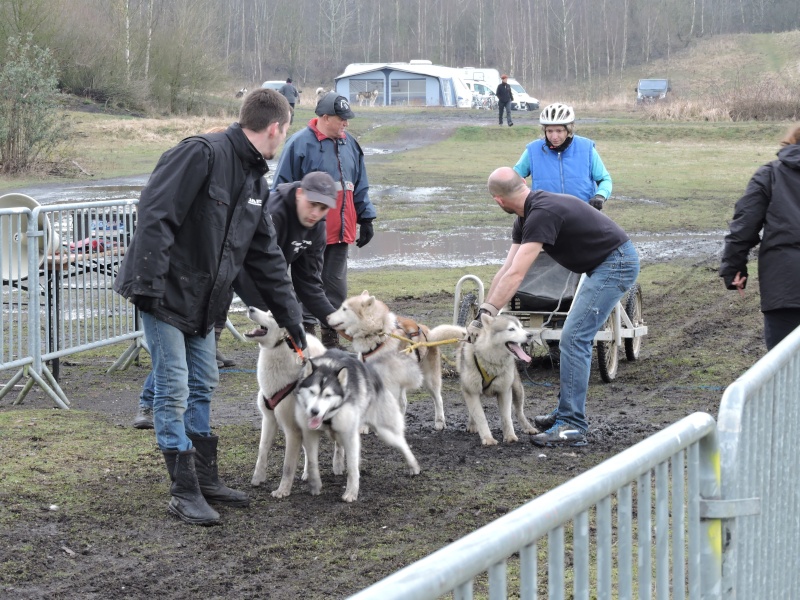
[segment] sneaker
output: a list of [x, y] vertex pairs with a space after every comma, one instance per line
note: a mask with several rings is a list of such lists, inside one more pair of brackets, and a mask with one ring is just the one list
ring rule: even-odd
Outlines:
[[561, 420], [556, 420], [553, 426], [545, 432], [533, 436], [532, 439], [533, 444], [546, 447], [565, 446], [584, 446], [588, 443], [585, 437], [585, 432], [570, 424]]
[[551, 428], [556, 422], [557, 408], [554, 408], [552, 412], [546, 415], [539, 415], [534, 417], [534, 424], [536, 428], [540, 432], [544, 432]]
[[137, 429], [154, 429], [152, 408], [148, 408], [140, 407], [133, 421], [133, 427]]
[[509, 128], [510, 127], [514, 125], [513, 122], [512, 123], [508, 123]]

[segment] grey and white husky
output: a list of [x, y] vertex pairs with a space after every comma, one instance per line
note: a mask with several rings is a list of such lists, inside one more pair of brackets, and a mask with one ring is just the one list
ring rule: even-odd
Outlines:
[[518, 421], [525, 433], [537, 433], [536, 429], [529, 423], [524, 413], [524, 392], [515, 363], [516, 358], [528, 362], [532, 359], [522, 348], [521, 344], [530, 344], [533, 335], [524, 329], [516, 317], [502, 314], [495, 317], [485, 314], [481, 316], [482, 328], [474, 343], [462, 342], [457, 355], [457, 364], [463, 396], [469, 412], [468, 432], [480, 434], [482, 445], [496, 445], [497, 442], [491, 434], [481, 402], [481, 394], [497, 398], [501, 420], [504, 442], [518, 442], [511, 418], [512, 404]]
[[[304, 379], [299, 383], [296, 391], [295, 418], [301, 429], [307, 460], [308, 479], [312, 495], [320, 494], [321, 487], [318, 458], [319, 438], [326, 431], [336, 442], [334, 452], [334, 473], [341, 473], [346, 461], [347, 483], [342, 499], [347, 503], [358, 499], [360, 471], [360, 428], [362, 424], [371, 426], [380, 439], [401, 451], [408, 465], [408, 473], [416, 476], [420, 471], [420, 467], [405, 439], [405, 422], [400, 400], [391, 390], [414, 388], [421, 385], [422, 374], [410, 358], [394, 353], [377, 357], [368, 363], [364, 363], [351, 353], [330, 349], [323, 355], [312, 359], [308, 362]], [[289, 445], [287, 439], [287, 460], [290, 467], [297, 464], [299, 444], [292, 445], [295, 457], [289, 457]]]

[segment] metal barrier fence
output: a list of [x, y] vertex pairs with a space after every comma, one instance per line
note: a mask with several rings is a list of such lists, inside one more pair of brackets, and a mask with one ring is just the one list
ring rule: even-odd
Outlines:
[[[34, 384], [38, 384], [60, 407], [67, 408], [70, 402], [58, 384], [59, 358], [80, 352], [126, 341], [130, 344], [108, 371], [127, 367], [136, 357], [143, 344], [135, 308], [112, 291], [113, 282], [133, 232], [137, 199], [0, 209], [0, 259], [3, 278], [0, 338], [0, 371], [17, 369], [0, 391], [0, 400], [9, 393], [21, 379], [29, 377], [14, 403], [21, 402]], [[45, 365], [49, 360], [53, 371]]]
[[725, 545], [723, 556], [723, 597], [743, 599], [779, 599], [799, 597], [800, 573], [796, 567], [800, 558], [800, 437], [800, 328], [799, 327], [724, 391], [718, 418], [723, 498], [745, 498], [760, 499], [760, 511], [751, 506], [731, 507], [734, 515], [753, 514], [745, 518], [726, 520], [722, 535]]
[[[796, 597], [800, 576], [795, 566], [800, 555], [800, 464], [797, 459], [800, 434], [800, 327], [724, 391], [717, 425], [710, 415], [697, 412], [501, 518], [352, 596], [351, 600], [434, 599], [451, 592], [455, 600], [470, 600], [476, 590], [493, 600], [514, 596], [534, 600], [543, 589], [550, 600], [598, 598], [752, 599], [773, 600]], [[543, 551], [547, 556], [546, 570], [536, 562]], [[572, 581], [572, 593], [564, 592], [567, 580]]]
[[[700, 539], [706, 539], [713, 524], [700, 520], [702, 500], [719, 496], [718, 471], [715, 467], [716, 443], [714, 418], [704, 413], [695, 413], [592, 469], [446, 547], [351, 597], [352, 600], [433, 599], [452, 591], [456, 600], [472, 599], [476, 585], [491, 599], [508, 598], [511, 586], [514, 598], [537, 599], [540, 587], [547, 587], [550, 600], [576, 599], [651, 598], [654, 591], [658, 598], [705, 598], [719, 583], [721, 564], [717, 555], [704, 552]], [[547, 569], [540, 572], [537, 561], [542, 552], [547, 553]], [[567, 564], [571, 564], [572, 594], [566, 593]], [[511, 572], [519, 575], [509, 579], [508, 562], [514, 562]], [[488, 570], [488, 582], [475, 580]]]

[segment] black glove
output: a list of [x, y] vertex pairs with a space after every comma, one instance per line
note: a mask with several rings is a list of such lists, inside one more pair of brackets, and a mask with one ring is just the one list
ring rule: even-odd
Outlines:
[[361, 248], [369, 243], [369, 241], [374, 237], [374, 232], [372, 223], [372, 219], [366, 219], [358, 222], [360, 226], [359, 233], [359, 237], [356, 243], [357, 247]]
[[307, 349], [307, 344], [305, 331], [302, 323], [294, 323], [285, 327], [288, 334], [294, 342], [295, 345], [301, 350]]
[[594, 208], [601, 211], [605, 200], [603, 196], [598, 194], [593, 197], [588, 203]]
[[161, 298], [151, 296], [137, 295], [130, 296], [130, 302], [140, 310], [138, 311], [150, 313], [161, 304]]

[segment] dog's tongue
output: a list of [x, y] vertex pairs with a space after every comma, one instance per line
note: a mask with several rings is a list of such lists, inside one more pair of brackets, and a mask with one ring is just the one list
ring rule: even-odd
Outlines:
[[515, 343], [510, 343], [506, 346], [517, 356], [517, 358], [527, 363], [531, 362], [531, 357], [526, 353], [524, 351], [520, 345]]
[[246, 338], [247, 337], [260, 337], [266, 335], [267, 331], [266, 329], [259, 327], [258, 327], [247, 333], [245, 333]]
[[310, 429], [315, 430], [320, 428], [323, 422], [322, 416], [313, 416], [315, 417], [310, 417], [308, 421], [308, 425]]

